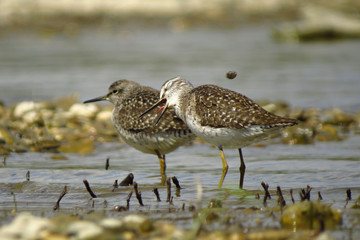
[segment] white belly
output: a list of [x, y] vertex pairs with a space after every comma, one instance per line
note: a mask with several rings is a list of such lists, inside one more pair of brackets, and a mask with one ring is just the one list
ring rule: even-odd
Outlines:
[[186, 121], [187, 126], [191, 129], [194, 134], [206, 141], [219, 147], [220, 146], [226, 148], [241, 148], [249, 145], [269, 138], [272, 134], [281, 130], [281, 128], [264, 128], [258, 125], [252, 126], [248, 128], [240, 129], [219, 128], [215, 128], [207, 126], [201, 126], [199, 120], [194, 116], [188, 115]]

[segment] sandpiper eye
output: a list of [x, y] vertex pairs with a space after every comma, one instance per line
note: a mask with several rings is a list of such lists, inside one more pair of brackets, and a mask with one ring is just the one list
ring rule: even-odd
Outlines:
[[112, 91], [113, 94], [115, 94], [119, 91], [115, 89], [115, 90]]

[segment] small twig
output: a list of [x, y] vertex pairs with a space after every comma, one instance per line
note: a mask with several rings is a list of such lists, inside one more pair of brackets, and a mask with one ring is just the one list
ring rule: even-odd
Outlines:
[[17, 204], [14, 192], [11, 192], [12, 197], [13, 195], [14, 209], [16, 213], [17, 211]]
[[181, 187], [178, 180], [174, 175], [172, 178], [172, 182], [175, 184], [176, 188], [175, 194], [177, 197], [181, 197], [180, 196]]
[[172, 182], [175, 184], [176, 188], [181, 189], [181, 187], [178, 180], [174, 175], [172, 178]]
[[113, 189], [112, 192], [116, 191], [114, 190], [117, 189], [119, 185], [118, 184], [118, 180], [115, 180], [113, 185]]
[[136, 198], [137, 198], [140, 205], [140, 206], [144, 206], [143, 202], [142, 201], [141, 192], [138, 191], [138, 184], [135, 182], [133, 183], [136, 196]]
[[129, 210], [130, 204], [130, 200], [132, 196], [133, 192], [134, 191], [130, 191], [129, 195], [128, 193], [127, 204], [126, 209]]
[[293, 189], [290, 189], [290, 194], [292, 203], [295, 204], [295, 201], [293, 195]]
[[351, 189], [347, 189], [346, 192], [347, 198], [346, 196], [346, 201], [344, 207], [345, 209], [347, 206], [349, 201], [352, 199], [351, 194]]
[[185, 211], [185, 203], [183, 203], [182, 206], [182, 211]]
[[28, 170], [26, 174], [26, 181], [30, 181], [30, 171]]
[[279, 207], [284, 207], [286, 204], [286, 202], [283, 196], [280, 186], [277, 186], [277, 190], [278, 200], [277, 200], [279, 205], [281, 206]]
[[169, 204], [173, 205], [173, 198], [175, 197], [171, 196], [169, 203]]
[[161, 201], [158, 190], [157, 188], [154, 188], [153, 191], [156, 197], [158, 202], [162, 202]]
[[352, 201], [351, 193], [351, 189], [347, 189], [346, 191], [347, 197], [346, 199], [350, 201], [351, 199]]
[[3, 159], [3, 165], [5, 168], [6, 164], [6, 160], [7, 158], [4, 154]]
[[67, 193], [67, 186], [65, 185], [63, 190], [60, 195], [54, 207], [53, 208], [54, 211], [59, 209], [60, 207], [60, 202], [62, 199]]
[[255, 199], [260, 199], [260, 194], [258, 193], [255, 194]]
[[318, 201], [324, 200], [323, 199], [323, 198], [319, 190], [318, 193]]
[[261, 184], [265, 191], [264, 202], [265, 205], [267, 200], [267, 199], [271, 199], [271, 196], [268, 190], [269, 186], [270, 185], [263, 183], [265, 182], [261, 182]]
[[109, 164], [110, 158], [108, 158], [106, 159], [105, 170], [109, 170], [108, 169], [110, 165]]
[[134, 175], [131, 173], [129, 173], [127, 177], [120, 182], [119, 186], [129, 186], [133, 184], [134, 184]]
[[166, 202], [170, 202], [171, 196], [171, 182], [169, 177], [166, 182], [167, 184], [167, 198]]
[[83, 182], [85, 186], [87, 191], [88, 191], [92, 198], [97, 198], [97, 197], [91, 189], [89, 183], [85, 178], [83, 181]]
[[299, 193], [301, 200], [302, 201], [306, 200], [310, 200], [310, 193], [312, 189], [308, 184], [306, 190], [305, 189], [301, 189], [300, 193]]

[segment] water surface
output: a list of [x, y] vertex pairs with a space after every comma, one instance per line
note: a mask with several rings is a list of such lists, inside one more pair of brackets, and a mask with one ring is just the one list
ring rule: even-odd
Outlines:
[[[20, 34], [16, 35], [4, 36], [0, 39], [0, 99], [8, 103], [26, 100], [42, 100], [77, 93], [81, 101], [103, 94], [113, 81], [125, 78], [158, 88], [169, 78], [180, 75], [197, 85], [212, 83], [238, 91], [254, 99], [279, 100], [287, 101], [294, 106], [322, 108], [338, 107], [355, 110], [359, 110], [360, 72], [358, 65], [360, 61], [360, 41], [344, 41], [301, 44], [293, 43], [286, 44], [273, 41], [269, 27], [246, 28], [221, 30], [207, 29], [195, 29], [181, 32], [159, 29], [132, 29], [109, 32], [86, 31], [76, 36], [46, 36]], [[229, 69], [238, 72], [238, 77], [233, 80], [226, 80], [224, 76]]]

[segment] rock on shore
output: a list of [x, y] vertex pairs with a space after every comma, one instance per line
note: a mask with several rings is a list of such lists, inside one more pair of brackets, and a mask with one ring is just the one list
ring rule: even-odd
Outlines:
[[[33, 151], [38, 152], [71, 153], [79, 153], [84, 154], [93, 152], [95, 149], [94, 142], [110, 142], [121, 141], [112, 123], [111, 119], [112, 105], [82, 104], [77, 102], [77, 98], [70, 96], [61, 99], [42, 102], [21, 102], [10, 107], [0, 106], [0, 155], [7, 155], [13, 152]], [[356, 133], [360, 133], [360, 114], [347, 113], [339, 109], [317, 110], [319, 109], [291, 109], [287, 104], [282, 102], [276, 103], [267, 103], [265, 102], [261, 104], [268, 110], [282, 116], [287, 116], [300, 120], [298, 125], [287, 129], [283, 132], [280, 138], [281, 142], [287, 144], [311, 144], [317, 141], [340, 141], [346, 138], [351, 132]], [[279, 138], [273, 141], [278, 141]]]

